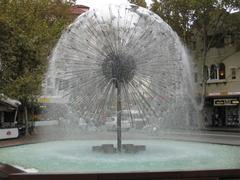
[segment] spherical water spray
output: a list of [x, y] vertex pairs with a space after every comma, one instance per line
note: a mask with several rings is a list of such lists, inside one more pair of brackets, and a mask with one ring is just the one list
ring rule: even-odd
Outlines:
[[[121, 115], [122, 110], [128, 111], [128, 116], [134, 127], [134, 120], [131, 113], [133, 109], [137, 111], [140, 117], [145, 124], [164, 125], [164, 119], [169, 123], [173, 113], [177, 118], [177, 111], [173, 112], [179, 106], [184, 109], [185, 102], [177, 103], [180, 99], [184, 99], [187, 93], [185, 88], [186, 84], [186, 70], [184, 66], [186, 59], [186, 55], [176, 34], [172, 30], [160, 17], [145, 9], [134, 5], [121, 5], [115, 6], [111, 5], [105, 9], [92, 9], [77, 18], [67, 29], [61, 37], [54, 51], [51, 59], [47, 78], [52, 82], [50, 86], [46, 87], [53, 90], [53, 95], [59, 95], [68, 100], [68, 104], [78, 112], [87, 121], [102, 122], [103, 114], [110, 111], [112, 114], [117, 113], [118, 150], [121, 151]], [[61, 83], [68, 84], [62, 87]]]

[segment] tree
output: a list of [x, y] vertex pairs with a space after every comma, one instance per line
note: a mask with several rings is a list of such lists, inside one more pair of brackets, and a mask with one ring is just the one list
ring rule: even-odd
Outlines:
[[220, 24], [227, 23], [224, 20], [229, 14], [232, 10], [239, 10], [240, 6], [240, 2], [237, 0], [207, 0], [203, 1], [193, 0], [167, 0], [169, 1], [161, 0], [153, 0], [153, 3], [151, 5], [151, 10], [157, 14], [172, 27], [186, 44], [191, 43], [191, 35], [195, 29], [201, 33], [198, 34], [202, 35], [204, 34], [203, 30], [213, 33], [214, 30], [219, 30]]
[[[30, 76], [36, 72], [42, 75], [47, 64], [47, 57], [65, 26], [69, 24], [71, 17], [69, 14], [69, 8], [70, 4], [64, 1], [56, 0], [51, 1], [47, 0], [21, 0], [23, 1], [15, 0], [8, 1], [6, 0], [0, 0], [0, 15], [0, 54], [2, 70], [1, 71], [0, 91], [5, 91], [8, 95], [10, 92], [5, 90], [10, 86], [12, 87], [12, 83], [28, 75]], [[22, 97], [22, 94], [15, 94], [14, 98]], [[41, 83], [38, 82], [40, 88]]]
[[33, 46], [36, 50], [38, 56], [40, 56], [42, 60], [46, 60], [46, 56], [52, 48], [59, 36], [64, 27], [68, 24], [70, 20], [69, 9], [70, 4], [60, 0], [55, 0], [51, 1], [47, 0], [21, 0], [23, 1], [16, 0], [12, 0], [2, 6], [2, 11], [11, 27], [14, 28], [15, 33], [21, 34], [25, 36], [29, 42], [31, 42]]
[[164, 21], [168, 23], [172, 28], [181, 38], [184, 43], [187, 44], [190, 42], [191, 34], [191, 27], [193, 16], [194, 15], [192, 6], [191, 1], [193, 0], [170, 0], [166, 1], [162, 0], [158, 1], [159, 0], [153, 0], [153, 2], [150, 9], [161, 17]]
[[145, 0], [129, 0], [130, 3], [135, 4], [142, 7], [147, 8], [147, 4], [146, 4]]
[[3, 92], [5, 88], [11, 80], [12, 79], [15, 77], [17, 72], [11, 67], [14, 66], [14, 65], [16, 58], [14, 55], [14, 49], [16, 49], [15, 42], [15, 38], [13, 34], [13, 29], [9, 26], [7, 22], [2, 19], [0, 19], [0, 57], [1, 61], [0, 78], [0, 92]]
[[30, 109], [36, 101], [37, 97], [41, 92], [41, 83], [47, 64], [47, 58], [65, 26], [69, 24], [71, 17], [69, 13], [69, 8], [71, 3], [59, 0], [51, 0], [53, 1], [45, 0], [21, 0], [23, 1], [15, 0], [0, 0], [0, 65], [1, 63], [0, 72], [0, 92], [10, 97], [15, 98], [21, 101], [27, 115], [27, 109]]
[[[178, 34], [181, 38], [184, 43], [190, 47], [194, 36], [202, 39], [202, 47], [198, 48], [202, 50], [199, 58], [202, 60], [202, 77], [204, 77], [204, 68], [206, 64], [207, 59], [207, 55], [210, 49], [221, 37], [214, 35], [216, 34], [220, 34], [223, 36], [228, 33], [229, 27], [233, 29], [233, 26], [239, 26], [239, 23], [235, 23], [240, 21], [233, 20], [231, 25], [228, 23], [232, 22], [228, 20], [231, 11], [240, 9], [240, 0], [206, 0], [202, 1], [196, 0], [167, 0], [169, 1], [161, 0], [153, 0], [153, 3], [150, 9], [162, 17]], [[206, 91], [206, 78], [201, 78], [203, 79], [202, 84], [202, 106], [204, 103], [204, 99]]]
[[209, 51], [212, 47], [217, 47], [219, 40], [223, 39], [226, 34], [230, 32], [234, 24], [230, 25], [227, 19], [229, 18], [230, 14], [229, 12], [240, 8], [240, 2], [234, 0], [228, 1], [230, 0], [221, 0], [223, 1], [214, 0], [200, 1], [194, 0], [193, 2], [194, 12], [194, 19], [192, 29], [195, 30], [195, 35], [200, 37], [202, 40], [202, 47], [200, 48], [202, 51], [200, 55], [200, 59], [202, 62], [202, 96], [201, 105], [204, 106], [204, 101], [206, 94], [206, 82], [208, 78], [205, 78], [205, 72], [204, 68], [207, 62], [207, 55]]

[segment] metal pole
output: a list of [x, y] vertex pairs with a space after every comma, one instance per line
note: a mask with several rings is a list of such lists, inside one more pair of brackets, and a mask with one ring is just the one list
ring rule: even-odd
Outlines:
[[121, 102], [121, 83], [117, 82], [117, 87], [116, 85], [117, 89], [117, 148], [118, 152], [121, 152], [122, 147], [121, 136], [121, 113], [122, 109]]
[[4, 112], [2, 112], [4, 111], [0, 112], [1, 116], [0, 117], [0, 122], [3, 126], [4, 120]]
[[15, 113], [14, 120], [14, 125], [16, 125], [17, 121], [18, 108], [17, 106]]

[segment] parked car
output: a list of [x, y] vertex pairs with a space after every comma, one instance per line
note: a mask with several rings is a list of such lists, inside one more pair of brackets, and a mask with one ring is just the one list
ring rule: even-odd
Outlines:
[[86, 120], [85, 120], [82, 118], [80, 118], [78, 122], [78, 124], [79, 128], [87, 130], [86, 129], [88, 128], [88, 124], [87, 124]]
[[[117, 129], [117, 116], [113, 116], [109, 118], [107, 118], [106, 124], [105, 122], [105, 126], [107, 129], [108, 130], [116, 131]], [[129, 130], [131, 128], [131, 124], [129, 120], [122, 119], [121, 122], [121, 129], [124, 130]]]
[[132, 127], [138, 129], [142, 129], [146, 124], [147, 120], [141, 116], [141, 115], [138, 110], [134, 110], [132, 108], [129, 112], [129, 110], [123, 110], [122, 113], [122, 118], [125, 119], [129, 119], [130, 122], [132, 122]]

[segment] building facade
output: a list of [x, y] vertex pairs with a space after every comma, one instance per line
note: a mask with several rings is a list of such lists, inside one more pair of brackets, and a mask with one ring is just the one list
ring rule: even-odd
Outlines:
[[[203, 40], [200, 38], [195, 41], [196, 50], [194, 51], [195, 59], [194, 61], [195, 65], [195, 73], [194, 78], [197, 85], [198, 94], [205, 95], [205, 100], [203, 114], [203, 125], [211, 127], [236, 127], [240, 128], [240, 63], [239, 32], [227, 32], [222, 31], [222, 33], [210, 35], [213, 36], [218, 36], [216, 42], [211, 45], [209, 50], [207, 54], [206, 62], [204, 65], [201, 55], [201, 48], [197, 48], [202, 46]], [[205, 79], [203, 82], [203, 76]]]
[[233, 52], [233, 53], [226, 57], [220, 56], [218, 54], [218, 58], [209, 58], [207, 65], [208, 69], [209, 79], [207, 80], [205, 100], [205, 108], [208, 109], [208, 115], [206, 119], [206, 125], [210, 126], [229, 127], [240, 127], [240, 108], [239, 104], [240, 96], [240, 51]]

